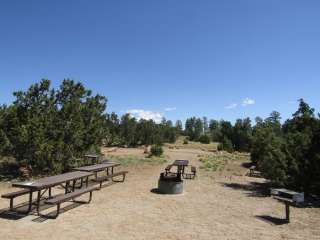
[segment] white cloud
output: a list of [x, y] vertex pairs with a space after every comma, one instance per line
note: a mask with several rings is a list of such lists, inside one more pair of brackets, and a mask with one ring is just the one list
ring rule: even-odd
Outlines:
[[248, 105], [252, 105], [255, 104], [255, 100], [251, 99], [247, 97], [248, 98], [243, 99], [242, 103], [242, 107], [243, 105], [244, 107]]
[[239, 105], [237, 103], [233, 103], [225, 107], [225, 109], [233, 109], [237, 107]]
[[168, 107], [163, 110], [167, 111], [174, 111], [178, 108], [174, 107]]
[[138, 119], [138, 120], [142, 119], [149, 120], [153, 119], [156, 123], [160, 123], [163, 117], [162, 113], [156, 112], [140, 109], [130, 109], [126, 111], [132, 116]]

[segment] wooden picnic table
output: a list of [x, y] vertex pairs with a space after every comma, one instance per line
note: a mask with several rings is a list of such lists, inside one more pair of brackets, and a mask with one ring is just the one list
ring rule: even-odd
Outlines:
[[[86, 180], [86, 186], [88, 187], [88, 177], [94, 174], [90, 172], [73, 171], [75, 172], [71, 172], [57, 175], [54, 176], [46, 177], [35, 180], [23, 182], [13, 183], [12, 186], [15, 187], [27, 189], [29, 190], [29, 204], [27, 213], [31, 211], [32, 204], [32, 198], [33, 192], [37, 192], [37, 200], [35, 204], [37, 208], [37, 212], [39, 215], [39, 209], [41, 197], [43, 196], [46, 191], [49, 191], [49, 198], [51, 198], [51, 188], [55, 186], [60, 185], [65, 189], [65, 195], [69, 192], [74, 191], [77, 180], [81, 180], [81, 185], [82, 187], [84, 177]], [[73, 184], [70, 186], [70, 182]], [[41, 193], [42, 189], [44, 191]]]
[[83, 156], [90, 161], [90, 164], [94, 164], [98, 163], [98, 160], [101, 155], [93, 154], [87, 154]]
[[107, 170], [107, 175], [109, 175], [109, 170], [111, 167], [111, 174], [115, 173], [114, 172], [114, 167], [122, 165], [120, 163], [108, 161], [108, 162], [92, 165], [75, 168], [73, 168], [74, 171], [91, 172], [95, 175], [95, 178], [97, 178], [97, 173], [103, 171]]
[[173, 164], [171, 165], [176, 166], [177, 166], [178, 172], [176, 173], [180, 174], [184, 174], [185, 168], [186, 167], [188, 166], [189, 162], [188, 160], [175, 160]]

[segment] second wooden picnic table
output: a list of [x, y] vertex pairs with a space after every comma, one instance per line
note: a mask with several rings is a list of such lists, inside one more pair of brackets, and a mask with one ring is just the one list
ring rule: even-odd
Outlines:
[[73, 170], [78, 171], [86, 172], [90, 172], [94, 174], [96, 179], [97, 177], [98, 172], [104, 171], [106, 170], [108, 176], [109, 174], [109, 169], [111, 169], [111, 174], [115, 173], [114, 172], [114, 167], [122, 165], [120, 163], [114, 162], [104, 162], [106, 163], [102, 163], [93, 165], [85, 166], [81, 167], [73, 168]]
[[185, 168], [186, 167], [188, 166], [189, 162], [188, 160], [175, 160], [173, 164], [171, 165], [176, 166], [177, 166], [177, 173], [180, 174], [184, 174]]

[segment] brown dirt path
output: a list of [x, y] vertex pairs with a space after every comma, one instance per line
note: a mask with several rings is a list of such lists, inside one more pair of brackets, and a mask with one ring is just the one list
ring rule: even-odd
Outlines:
[[[82, 205], [61, 214], [56, 220], [36, 221], [38, 217], [33, 215], [16, 220], [9, 220], [3, 217], [0, 218], [0, 239], [102, 239], [124, 240], [133, 239], [181, 239], [185, 240], [192, 239], [292, 239], [320, 239], [320, 209], [312, 208], [307, 209], [297, 208], [291, 208], [292, 221], [290, 224], [276, 225], [262, 220], [256, 216], [269, 216], [276, 219], [284, 216], [284, 209], [283, 205], [268, 197], [252, 196], [250, 186], [251, 182], [262, 182], [263, 180], [244, 176], [245, 169], [236, 175], [227, 172], [211, 174], [200, 170], [197, 180], [185, 180], [185, 193], [181, 195], [171, 196], [155, 194], [149, 191], [157, 186], [157, 179], [166, 164], [159, 166], [137, 166], [128, 168], [130, 172], [125, 182], [112, 185], [94, 193], [93, 200], [90, 205]], [[165, 150], [171, 161], [175, 159], [189, 159], [193, 165], [200, 166], [197, 156], [201, 151], [183, 149], [185, 150]], [[11, 190], [5, 183], [0, 186], [0, 194]], [[0, 208], [8, 207], [8, 202], [4, 199], [0, 199]]]

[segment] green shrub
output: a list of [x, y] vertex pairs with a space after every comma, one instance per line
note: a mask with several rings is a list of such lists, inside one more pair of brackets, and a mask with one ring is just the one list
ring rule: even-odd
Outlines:
[[188, 144], [190, 142], [186, 139], [184, 139], [183, 144]]
[[10, 157], [0, 157], [0, 179], [7, 178], [7, 179], [16, 178], [20, 176], [21, 174], [19, 170], [19, 165], [14, 158]]
[[158, 145], [153, 145], [151, 148], [151, 156], [161, 156], [163, 154], [163, 150], [162, 146]]
[[219, 143], [218, 148], [217, 146], [218, 151], [222, 151], [223, 150], [231, 153], [235, 151], [234, 150], [231, 140], [225, 137], [223, 138], [221, 143]]
[[210, 142], [210, 137], [207, 135], [201, 135], [199, 139], [199, 142], [205, 144], [209, 144]]

